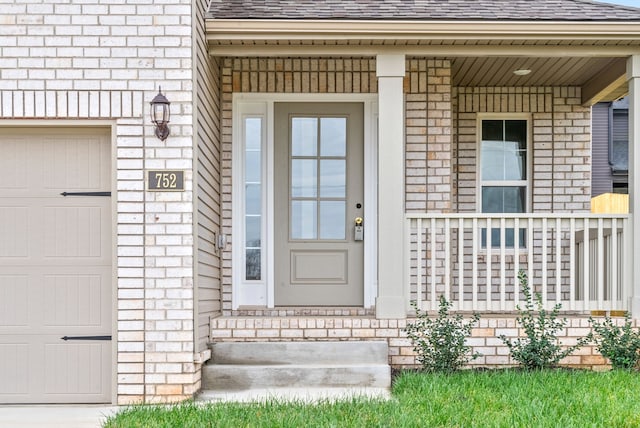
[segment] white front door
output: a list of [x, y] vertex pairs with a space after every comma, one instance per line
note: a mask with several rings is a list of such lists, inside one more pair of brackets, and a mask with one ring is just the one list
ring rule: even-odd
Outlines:
[[363, 103], [275, 103], [274, 193], [275, 301], [276, 306], [304, 305], [363, 306], [363, 272], [364, 242], [354, 231], [356, 219], [364, 217], [363, 152]]
[[110, 136], [104, 129], [14, 129], [2, 128], [0, 134], [0, 403], [86, 403], [111, 401], [111, 315], [112, 293], [111, 240], [111, 197], [96, 192], [110, 192]]

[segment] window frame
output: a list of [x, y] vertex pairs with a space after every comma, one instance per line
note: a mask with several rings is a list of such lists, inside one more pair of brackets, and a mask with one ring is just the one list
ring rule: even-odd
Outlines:
[[[516, 215], [519, 213], [485, 213], [482, 208], [483, 192], [483, 187], [525, 187], [525, 201], [523, 214], [532, 213], [533, 163], [533, 157], [532, 118], [530, 114], [524, 113], [478, 113], [476, 119], [476, 213], [491, 215], [498, 218], [503, 214]], [[501, 120], [505, 121], [514, 120], [522, 120], [526, 121], [526, 175], [525, 180], [482, 180], [482, 126], [484, 120]], [[479, 239], [478, 244], [482, 252], [487, 250], [486, 243]], [[505, 249], [509, 251], [514, 251], [513, 246], [505, 245]], [[527, 247], [527, 243], [517, 250], [521, 251]], [[495, 246], [492, 241], [492, 249], [501, 248]]]

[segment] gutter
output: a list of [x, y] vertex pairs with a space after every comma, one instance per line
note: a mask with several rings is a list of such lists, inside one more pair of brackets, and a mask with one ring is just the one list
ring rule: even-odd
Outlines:
[[342, 20], [250, 19], [208, 19], [204, 20], [208, 40], [259, 39], [269, 40], [290, 39], [304, 40], [315, 39], [361, 39], [365, 40], [392, 39], [441, 39], [445, 40], [468, 39], [492, 40], [499, 39], [554, 40], [622, 40], [640, 41], [640, 22], [544, 21], [425, 21], [407, 20], [403, 21], [387, 20]]

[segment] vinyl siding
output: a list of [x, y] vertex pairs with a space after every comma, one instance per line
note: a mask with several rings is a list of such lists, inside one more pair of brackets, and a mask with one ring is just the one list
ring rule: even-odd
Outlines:
[[218, 102], [220, 93], [219, 78], [219, 63], [208, 55], [203, 16], [208, 2], [204, 0], [198, 0], [196, 11], [196, 31], [195, 38], [196, 60], [195, 64], [196, 82], [196, 151], [196, 203], [197, 207], [196, 258], [196, 288], [197, 298], [195, 310], [196, 316], [196, 351], [206, 350], [210, 334], [210, 318], [221, 314], [220, 254], [214, 242], [220, 231], [220, 108]]
[[612, 183], [611, 170], [608, 159], [609, 119], [610, 103], [597, 103], [592, 108], [592, 197], [612, 191]]

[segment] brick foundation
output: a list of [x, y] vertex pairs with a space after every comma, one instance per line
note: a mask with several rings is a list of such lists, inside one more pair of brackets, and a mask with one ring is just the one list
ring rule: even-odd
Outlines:
[[[370, 317], [310, 316], [296, 316], [268, 317], [224, 317], [213, 319], [211, 337], [213, 342], [284, 341], [359, 341], [386, 340], [389, 345], [389, 363], [395, 368], [412, 368], [418, 365], [413, 346], [402, 330], [415, 319], [399, 319], [381, 320]], [[498, 368], [518, 365], [509, 356], [509, 350], [498, 337], [503, 334], [509, 337], [523, 336], [523, 331], [517, 327], [515, 316], [494, 316], [484, 316], [472, 331], [467, 343], [473, 347], [473, 351], [480, 353], [480, 357], [471, 362], [468, 367], [481, 367]], [[573, 354], [561, 361], [561, 366], [599, 370], [605, 370], [610, 368], [607, 361], [599, 354], [594, 345], [590, 344], [576, 350]], [[587, 335], [591, 330], [587, 316], [570, 316], [565, 329], [559, 336], [561, 343], [569, 346], [575, 344], [578, 339]], [[624, 319], [620, 318], [617, 325], [623, 325]]]

